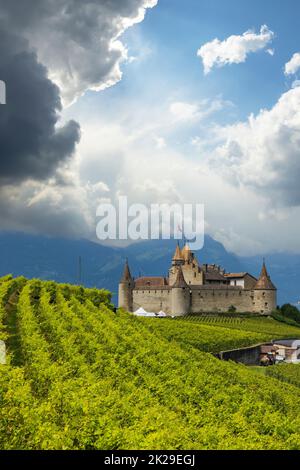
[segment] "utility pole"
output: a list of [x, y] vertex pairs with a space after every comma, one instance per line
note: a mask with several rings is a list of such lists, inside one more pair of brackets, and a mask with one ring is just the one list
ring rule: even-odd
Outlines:
[[79, 256], [78, 277], [79, 281], [79, 285], [83, 284], [82, 283], [82, 258], [83, 257]]

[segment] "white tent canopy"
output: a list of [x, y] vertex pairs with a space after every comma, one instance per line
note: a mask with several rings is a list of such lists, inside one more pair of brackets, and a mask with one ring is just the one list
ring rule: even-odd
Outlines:
[[140, 308], [134, 312], [134, 315], [138, 316], [147, 317], [161, 317], [159, 318], [167, 317], [167, 315], [165, 312], [161, 311], [159, 313], [149, 312], [148, 312], [143, 308], [142, 307]]
[[160, 311], [157, 315], [157, 316], [162, 317], [167, 317], [167, 315], [164, 311]]
[[134, 315], [139, 316], [144, 316], [148, 313], [142, 308], [140, 308], [134, 312]]

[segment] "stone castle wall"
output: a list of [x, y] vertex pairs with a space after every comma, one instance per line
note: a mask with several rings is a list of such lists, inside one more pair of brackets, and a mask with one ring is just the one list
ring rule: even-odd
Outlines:
[[227, 289], [204, 290], [193, 289], [192, 292], [191, 313], [208, 312], [218, 312], [223, 313], [228, 311], [230, 307], [234, 306], [238, 312], [253, 312], [253, 299], [254, 295], [252, 291], [241, 289]]
[[157, 313], [163, 311], [168, 314], [171, 314], [172, 296], [172, 290], [168, 288], [164, 289], [154, 289], [137, 289], [133, 290], [133, 311], [135, 311], [141, 307], [147, 311]]
[[[197, 288], [193, 287], [191, 290], [189, 303], [184, 301], [185, 305], [189, 304], [189, 310], [185, 313], [223, 313], [228, 312], [229, 308], [234, 306], [238, 312], [249, 312], [265, 314], [271, 313], [275, 309], [277, 304], [276, 297], [276, 291], [257, 291], [241, 289], [213, 289]], [[168, 314], [174, 314], [174, 300], [173, 289], [168, 288], [162, 289], [152, 289], [134, 289], [132, 292], [132, 298], [133, 312], [142, 307], [147, 311], [158, 313], [161, 310]], [[181, 290], [183, 295], [187, 291]]]

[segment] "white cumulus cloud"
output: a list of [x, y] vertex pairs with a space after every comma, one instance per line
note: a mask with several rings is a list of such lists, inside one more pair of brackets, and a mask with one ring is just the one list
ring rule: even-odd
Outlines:
[[[212, 41], [205, 44], [198, 50], [197, 54], [203, 61], [205, 75], [208, 74], [214, 66], [221, 67], [230, 64], [237, 64], [245, 61], [249, 53], [265, 49], [272, 41], [274, 37], [274, 33], [265, 25], [262, 25], [259, 35], [250, 29], [241, 35], [233, 35], [222, 41], [216, 38]], [[270, 53], [271, 49], [268, 49], [267, 52]]]
[[295, 53], [289, 62], [286, 63], [285, 68], [285, 75], [293, 75], [297, 73], [300, 68], [300, 53]]
[[283, 94], [273, 108], [269, 110], [261, 110], [257, 116], [251, 115], [247, 121], [218, 129], [219, 137], [224, 137], [224, 142], [216, 147], [216, 155], [213, 159], [216, 170], [221, 172], [224, 176], [239, 186], [248, 186], [269, 198], [273, 205], [280, 207], [300, 207], [300, 87], [296, 87]]

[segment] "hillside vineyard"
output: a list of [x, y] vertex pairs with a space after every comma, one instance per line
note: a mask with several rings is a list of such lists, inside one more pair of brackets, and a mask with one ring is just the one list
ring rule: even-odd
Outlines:
[[0, 280], [0, 339], [5, 341], [7, 348], [7, 363], [0, 366], [0, 449], [245, 449], [300, 449], [299, 382], [294, 376], [293, 383], [289, 383], [287, 378], [263, 376], [241, 365], [221, 362], [209, 353], [271, 340], [275, 331], [282, 337], [295, 336], [300, 330], [266, 318], [211, 324], [181, 319], [149, 319], [137, 318], [121, 310], [115, 313], [111, 307], [109, 292], [41, 281], [7, 277]]

